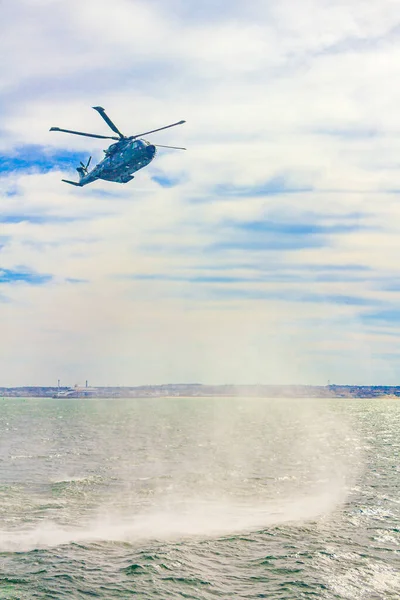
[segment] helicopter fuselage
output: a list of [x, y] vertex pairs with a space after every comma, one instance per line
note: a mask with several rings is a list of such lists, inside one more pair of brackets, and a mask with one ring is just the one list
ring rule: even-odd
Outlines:
[[156, 153], [156, 147], [145, 140], [139, 139], [134, 139], [124, 138], [110, 146], [105, 152], [105, 158], [99, 163], [89, 172], [85, 174], [82, 169], [78, 169], [80, 176], [79, 186], [83, 186], [99, 179], [121, 183], [126, 183], [134, 178], [132, 174], [146, 166], [152, 161]]
[[141, 138], [143, 136], [183, 124], [184, 120], [155, 129], [127, 137], [120, 131], [106, 113], [104, 108], [100, 106], [93, 107], [117, 136], [108, 136], [55, 127], [51, 127], [49, 131], [57, 131], [92, 138], [118, 140], [104, 151], [105, 157], [89, 172], [88, 168], [91, 161], [91, 156], [86, 164], [81, 162], [77, 170], [79, 174], [79, 182], [63, 179], [62, 181], [72, 185], [81, 187], [93, 182], [98, 179], [120, 183], [126, 183], [133, 179], [133, 173], [148, 165], [155, 157], [157, 147], [181, 150], [186, 149], [175, 146], [153, 144]]

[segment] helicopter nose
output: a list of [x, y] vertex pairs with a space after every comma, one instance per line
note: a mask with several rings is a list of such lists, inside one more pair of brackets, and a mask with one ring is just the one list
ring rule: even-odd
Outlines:
[[154, 157], [156, 152], [156, 147], [153, 145], [151, 144], [146, 147], [146, 151], [150, 159]]

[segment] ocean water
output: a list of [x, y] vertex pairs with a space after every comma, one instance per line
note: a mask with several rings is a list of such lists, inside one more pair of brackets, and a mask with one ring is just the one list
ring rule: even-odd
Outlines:
[[400, 400], [392, 399], [289, 400], [232, 398], [118, 399], [5, 399], [0, 400], [0, 598], [10, 600], [41, 599], [131, 598], [146, 599], [283, 599], [400, 599]]

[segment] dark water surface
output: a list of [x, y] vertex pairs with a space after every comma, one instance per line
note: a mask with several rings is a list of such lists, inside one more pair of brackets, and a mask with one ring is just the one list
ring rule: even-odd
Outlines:
[[152, 599], [305, 599], [400, 599], [400, 400], [375, 400], [177, 399], [109, 400], [77, 399], [0, 399], [0, 599], [44, 599], [127, 598]]

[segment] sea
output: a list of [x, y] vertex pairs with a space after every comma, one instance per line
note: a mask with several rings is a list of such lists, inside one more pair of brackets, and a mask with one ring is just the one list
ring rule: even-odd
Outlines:
[[191, 599], [195, 600], [244, 599], [399, 600], [400, 590], [400, 399], [152, 398], [139, 399], [0, 398], [0, 598], [9, 600], [52, 599]]

